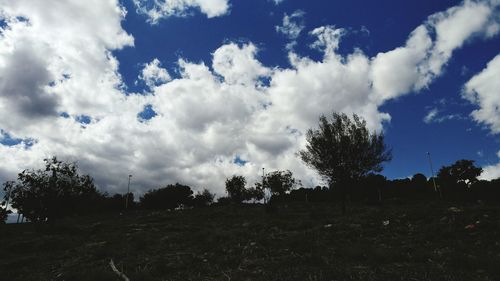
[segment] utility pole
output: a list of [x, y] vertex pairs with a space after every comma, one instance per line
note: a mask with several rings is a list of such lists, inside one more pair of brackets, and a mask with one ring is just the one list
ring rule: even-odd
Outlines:
[[266, 197], [264, 185], [265, 177], [265, 168], [262, 168], [262, 191], [264, 195], [264, 204], [266, 204]]
[[129, 198], [130, 188], [130, 183], [132, 175], [129, 174], [128, 179], [128, 186], [127, 193], [125, 199], [125, 208], [127, 211]]
[[[427, 153], [429, 160], [430, 167], [431, 171], [432, 179], [435, 191], [436, 192], [438, 192], [438, 189], [436, 184], [435, 179], [434, 173], [433, 166], [431, 158], [430, 152], [427, 152]], [[442, 197], [441, 190], [439, 188], [439, 195], [441, 199]]]

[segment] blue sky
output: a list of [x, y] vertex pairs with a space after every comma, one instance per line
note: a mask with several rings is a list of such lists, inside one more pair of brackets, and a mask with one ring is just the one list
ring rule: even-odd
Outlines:
[[0, 180], [12, 179], [22, 169], [39, 166], [43, 158], [53, 155], [71, 161], [77, 161], [82, 169], [94, 176], [101, 189], [120, 193], [129, 173], [133, 174], [137, 192], [178, 181], [200, 188], [207, 187], [218, 193], [223, 192], [223, 179], [233, 174], [243, 174], [252, 181], [258, 179], [261, 169], [290, 169], [308, 185], [318, 184], [318, 177], [295, 158], [294, 153], [303, 147], [305, 130], [315, 126], [319, 115], [335, 111], [361, 114], [372, 130], [384, 130], [388, 144], [393, 150], [393, 160], [385, 166], [383, 174], [390, 178], [408, 177], [418, 172], [430, 175], [426, 152], [431, 152], [435, 169], [461, 159], [471, 159], [486, 169], [485, 178], [500, 177], [500, 113], [500, 91], [498, 85], [500, 42], [500, 2], [496, 0], [472, 1], [330, 1], [266, 0], [242, 1], [230, 0], [158, 2], [139, 0], [77, 2], [51, 0], [52, 5], [32, 5], [23, 0], [16, 3], [0, 0], [2, 23], [0, 42], [0, 107], [5, 109], [0, 116], [0, 149], [6, 160], [0, 167]]
[[[228, 16], [211, 19], [199, 14], [186, 18], [171, 18], [163, 20], [154, 26], [144, 23], [144, 16], [135, 13], [133, 3], [124, 1], [129, 11], [123, 27], [135, 36], [137, 48], [128, 48], [115, 53], [121, 63], [120, 70], [130, 88], [139, 91], [143, 89], [134, 85], [142, 62], [158, 58], [167, 66], [174, 67], [180, 55], [194, 61], [210, 61], [212, 52], [225, 42], [230, 41], [252, 42], [260, 46], [259, 59], [264, 65], [272, 66], [289, 67], [285, 46], [288, 39], [276, 32], [274, 27], [280, 25], [284, 14], [290, 14], [297, 10], [304, 11], [303, 23], [306, 31], [327, 24], [352, 30], [341, 43], [340, 53], [349, 54], [357, 47], [370, 56], [393, 49], [404, 44], [409, 34], [430, 15], [461, 3], [461, 1], [343, 1], [339, 2], [325, 1], [299, 1], [287, 0], [276, 6], [272, 1], [241, 1], [234, 3]], [[493, 39], [474, 42], [459, 50], [447, 67], [446, 74], [435, 81], [425, 90], [388, 103], [382, 108], [394, 118], [385, 126], [388, 144], [393, 148], [394, 160], [386, 166], [384, 174], [391, 178], [407, 177], [417, 172], [430, 173], [426, 151], [432, 152], [436, 167], [450, 164], [459, 159], [474, 159], [479, 166], [497, 163], [496, 153], [500, 146], [500, 139], [466, 117], [474, 107], [460, 98], [461, 88], [470, 77], [484, 68], [489, 60], [500, 52], [500, 38]], [[444, 98], [448, 104], [441, 106], [446, 114], [459, 114], [463, 119], [426, 124], [423, 120], [429, 109], [441, 104]], [[318, 58], [319, 53], [307, 47], [313, 38], [302, 36], [299, 48], [301, 55]]]

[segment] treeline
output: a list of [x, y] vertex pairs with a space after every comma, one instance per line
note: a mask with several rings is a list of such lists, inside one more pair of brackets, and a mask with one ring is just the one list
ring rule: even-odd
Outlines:
[[[225, 185], [227, 196], [218, 199], [216, 204], [235, 204], [264, 202], [272, 206], [276, 202], [305, 201], [303, 202], [337, 201], [341, 203], [343, 213], [346, 213], [346, 203], [354, 201], [370, 204], [380, 204], [388, 200], [426, 200], [435, 199], [465, 202], [489, 202], [500, 203], [500, 179], [490, 181], [478, 180], [483, 170], [476, 166], [472, 160], [460, 160], [449, 166], [442, 167], [435, 178], [428, 179], [422, 174], [415, 174], [412, 178], [389, 180], [378, 174], [383, 168], [382, 163], [390, 161], [393, 153], [384, 143], [383, 133], [372, 133], [367, 129], [365, 121], [355, 114], [351, 118], [344, 114], [333, 113], [329, 118], [321, 115], [318, 129], [309, 129], [306, 134], [306, 145], [304, 150], [299, 151], [298, 155], [303, 162], [317, 172], [327, 182], [327, 186], [319, 186], [313, 189], [303, 188], [300, 181], [295, 179], [291, 171], [275, 171], [264, 175], [261, 181], [248, 186], [245, 177], [236, 175], [226, 180]], [[88, 175], [79, 175], [76, 164], [60, 162], [55, 158], [45, 160], [45, 168], [38, 170], [26, 170], [20, 173], [16, 182], [11, 181], [4, 183], [5, 196], [1, 205], [5, 206], [9, 204], [30, 221], [52, 221], [61, 217], [107, 211], [121, 211], [125, 209], [172, 209], [190, 207], [206, 207], [214, 202], [215, 195], [205, 190], [194, 195], [191, 187], [179, 183], [148, 191], [136, 202], [131, 194], [110, 196], [97, 190], [92, 178]], [[0, 222], [5, 220], [7, 213], [6, 208], [0, 208]]]
[[[438, 199], [449, 201], [469, 202], [500, 203], [500, 179], [486, 181], [477, 179], [483, 170], [469, 160], [461, 160], [449, 166], [442, 167], [435, 178], [428, 178], [419, 173], [410, 178], [390, 180], [379, 174], [370, 174], [343, 187], [334, 183], [330, 186], [317, 186], [313, 188], [304, 188], [299, 180], [295, 179], [291, 171], [276, 171], [268, 173], [260, 181], [249, 187], [244, 177], [236, 175], [226, 180], [225, 185], [227, 196], [221, 197], [215, 202], [215, 195], [206, 189], [195, 194], [191, 187], [177, 183], [148, 191], [136, 201], [132, 193], [111, 195], [98, 191], [90, 175], [79, 175], [76, 164], [62, 162], [54, 158], [45, 160], [45, 168], [37, 170], [25, 170], [18, 175], [18, 180], [4, 183], [5, 196], [2, 205], [4, 206], [8, 203], [27, 219], [34, 222], [54, 221], [63, 217], [106, 212], [145, 209], [168, 210], [207, 207], [215, 203], [219, 205], [250, 203], [299, 202], [341, 202], [342, 190], [347, 190], [347, 201], [373, 205], [393, 201], [403, 202]], [[8, 212], [0, 207], [0, 221], [5, 221]]]
[[449, 166], [443, 166], [435, 178], [427, 178], [424, 174], [418, 173], [409, 178], [390, 180], [379, 174], [369, 174], [348, 183], [333, 183], [329, 186], [317, 186], [313, 188], [304, 188], [299, 180], [294, 179], [291, 171], [278, 171], [267, 174], [263, 179], [264, 189], [261, 183], [256, 183], [254, 187], [245, 188], [245, 179], [241, 176], [234, 176], [226, 181], [226, 190], [229, 197], [219, 198], [219, 201], [237, 203], [244, 201], [258, 201], [264, 197], [264, 190], [267, 190], [268, 201], [287, 202], [341, 202], [345, 190], [348, 201], [369, 204], [381, 204], [388, 201], [405, 203], [406, 202], [424, 200], [441, 200], [460, 203], [500, 203], [500, 178], [489, 181], [477, 179], [482, 172], [482, 168], [475, 166], [473, 160], [460, 160]]
[[8, 181], [3, 184], [4, 198], [0, 205], [0, 222], [4, 222], [10, 212], [6, 209], [7, 204], [16, 209], [18, 213], [30, 221], [37, 222], [53, 221], [64, 217], [114, 211], [121, 211], [139, 209], [173, 209], [187, 207], [203, 207], [208, 206], [214, 201], [215, 195], [205, 189], [195, 195], [190, 187], [179, 183], [161, 188], [148, 191], [136, 202], [133, 193], [111, 195], [98, 191], [93, 180], [89, 175], [80, 175], [76, 164], [63, 162], [54, 157], [50, 159], [44, 159], [45, 168], [36, 170], [25, 170], [18, 174], [18, 181]]

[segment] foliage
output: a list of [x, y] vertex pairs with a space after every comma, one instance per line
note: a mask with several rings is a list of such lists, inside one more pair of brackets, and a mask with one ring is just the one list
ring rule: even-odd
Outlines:
[[12, 213], [11, 211], [0, 207], [0, 224], [4, 224], [5, 223], [7, 219], [9, 214]]
[[420, 173], [416, 173], [418, 174], [413, 175], [411, 179], [412, 184], [417, 188], [423, 188], [427, 186], [428, 182], [427, 177], [424, 175]]
[[386, 146], [384, 142], [384, 135], [381, 133], [370, 133], [366, 127], [366, 122], [355, 114], [353, 115], [352, 120], [345, 114], [333, 113], [331, 119], [329, 119], [323, 115], [319, 118], [319, 129], [309, 129], [306, 136], [307, 142], [306, 149], [299, 152], [300, 158], [309, 166], [313, 168], [329, 183], [330, 187], [335, 186], [340, 187], [343, 199], [343, 209], [345, 212], [345, 199], [348, 185], [359, 180], [370, 172], [378, 172], [382, 171], [382, 163], [392, 159], [391, 151]]
[[44, 159], [45, 165], [45, 169], [33, 170], [25, 170], [18, 174], [17, 182], [11, 184], [13, 186], [4, 185], [5, 192], [8, 188], [12, 188], [10, 195], [12, 208], [15, 208], [27, 218], [33, 222], [51, 220], [66, 216], [90, 212], [93, 201], [102, 196], [96, 189], [92, 178], [88, 175], [80, 175], [76, 164], [60, 161], [55, 157], [49, 159]]
[[276, 171], [266, 174], [264, 178], [264, 186], [270, 190], [271, 195], [276, 196], [283, 195], [285, 194], [299, 184], [293, 176], [292, 172], [288, 170], [284, 171]]
[[259, 201], [263, 199], [264, 199], [264, 191], [261, 186], [263, 184], [257, 183], [256, 182], [255, 186], [250, 188], [245, 191], [245, 200], [248, 201], [252, 200], [255, 202]]
[[231, 198], [227, 197], [219, 197], [217, 200], [217, 201], [216, 205], [219, 206], [224, 206], [232, 204], [232, 202], [233, 202]]
[[482, 168], [474, 166], [474, 160], [466, 160], [462, 159], [457, 161], [453, 164], [449, 166], [443, 166], [439, 171], [437, 176], [438, 180], [441, 184], [448, 185], [454, 185], [452, 186], [460, 185], [468, 187], [479, 180], [477, 179], [482, 172]]
[[246, 183], [246, 179], [242, 176], [235, 175], [230, 178], [226, 180], [225, 185], [228, 196], [235, 203], [240, 203], [247, 199], [247, 191], [245, 187]]
[[443, 166], [439, 171], [437, 175], [437, 181], [444, 197], [448, 199], [457, 199], [466, 200], [467, 194], [470, 193], [472, 185], [478, 181], [477, 177], [482, 173], [482, 168], [476, 167], [473, 160], [466, 160], [462, 159], [449, 166]]
[[216, 195], [212, 193], [207, 189], [205, 189], [201, 192], [197, 192], [197, 193], [193, 200], [193, 206], [198, 207], [205, 207], [210, 205], [213, 203], [215, 196]]
[[143, 208], [148, 209], [174, 209], [182, 205], [188, 206], [192, 204], [193, 196], [192, 197], [193, 192], [190, 187], [182, 184], [177, 183], [174, 185], [168, 185], [165, 187], [158, 189], [151, 190], [145, 193], [140, 199], [140, 204]]

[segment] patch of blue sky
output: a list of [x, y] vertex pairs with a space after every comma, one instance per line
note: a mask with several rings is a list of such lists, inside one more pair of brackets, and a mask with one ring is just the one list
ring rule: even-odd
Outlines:
[[157, 116], [157, 114], [154, 110], [152, 106], [152, 105], [147, 104], [144, 108], [144, 110], [137, 115], [138, 119], [140, 122], [144, 122], [151, 119], [156, 116]]
[[233, 163], [239, 166], [243, 166], [247, 163], [249, 162], [243, 159], [238, 155], [234, 158]]
[[26, 149], [27, 149], [34, 145], [36, 142], [34, 139], [28, 138], [25, 139], [12, 137], [10, 134], [1, 129], [0, 130], [0, 144], [6, 146], [14, 146], [22, 144], [24, 145]]
[[91, 123], [92, 122], [92, 118], [90, 116], [84, 115], [80, 115], [75, 117], [75, 121], [76, 121], [82, 124], [87, 125]]

